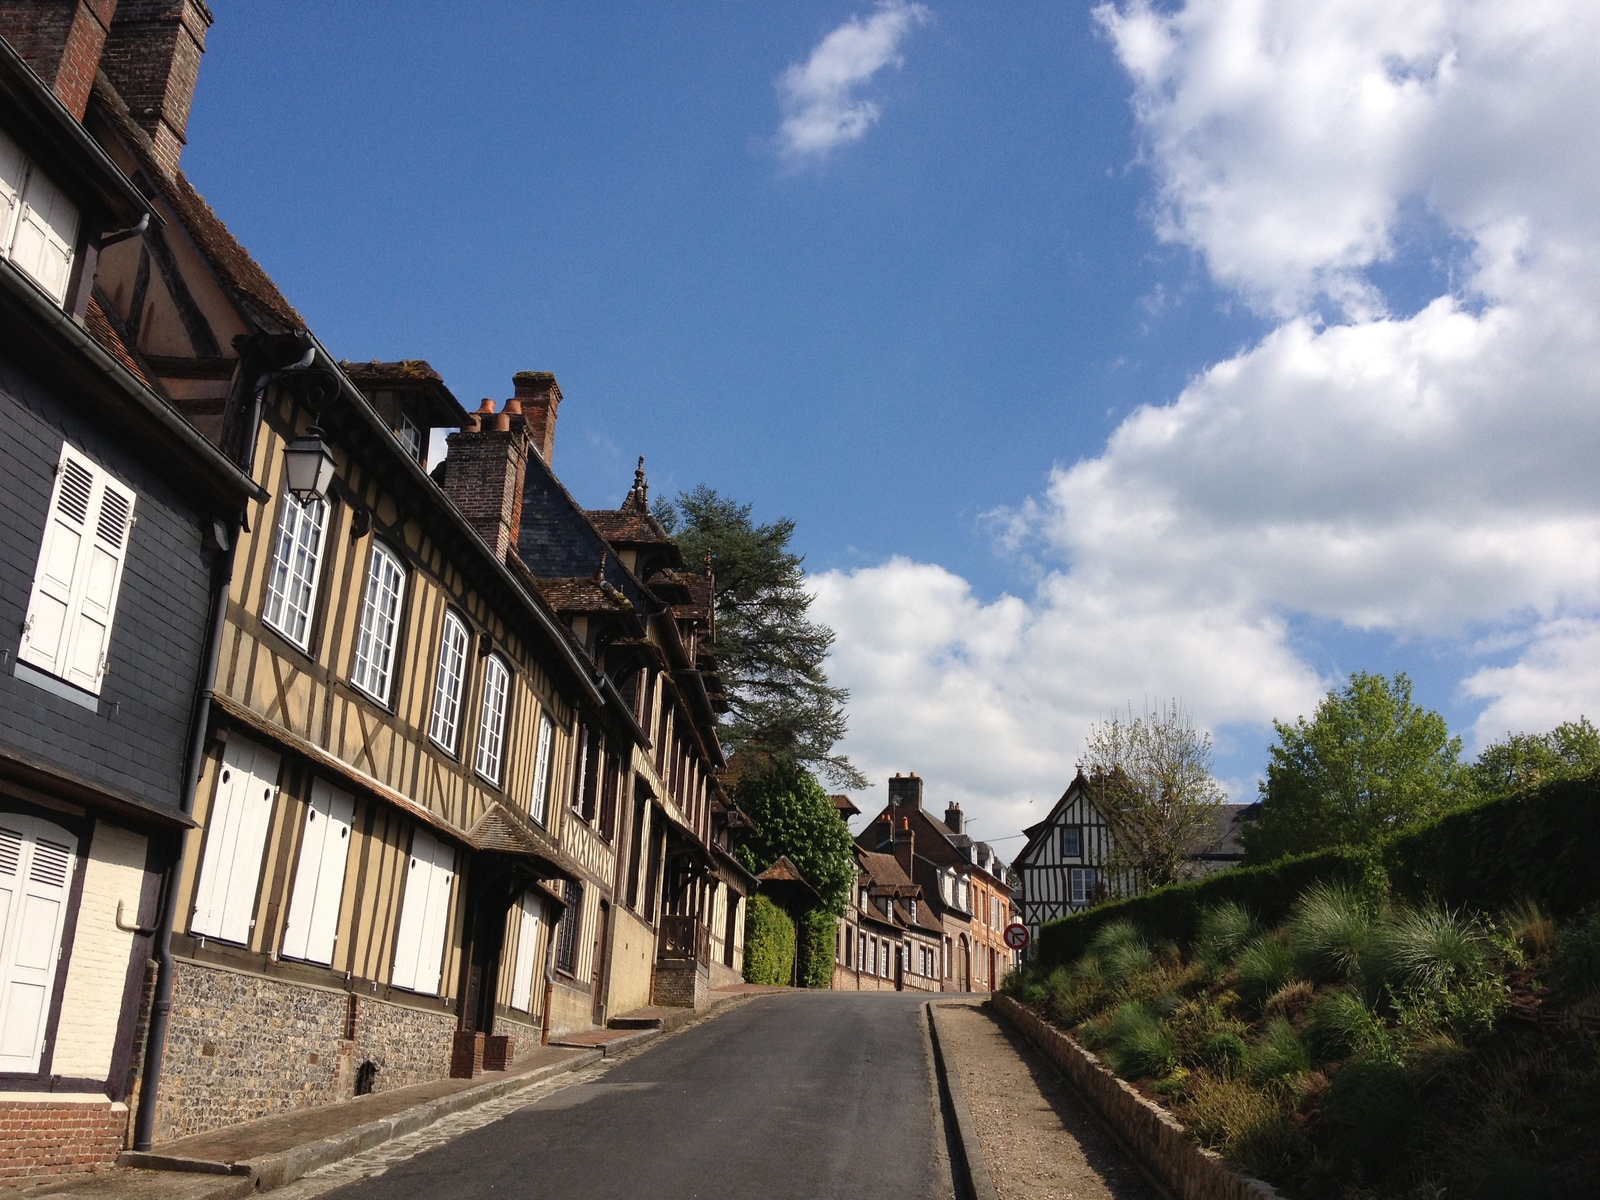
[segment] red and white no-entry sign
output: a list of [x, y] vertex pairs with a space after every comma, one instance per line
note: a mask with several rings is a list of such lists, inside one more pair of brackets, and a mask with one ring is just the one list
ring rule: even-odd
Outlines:
[[1016, 951], [1024, 951], [1030, 943], [1031, 936], [1026, 926], [1019, 923], [1013, 923], [1006, 927], [1003, 934], [1003, 938], [1007, 946]]

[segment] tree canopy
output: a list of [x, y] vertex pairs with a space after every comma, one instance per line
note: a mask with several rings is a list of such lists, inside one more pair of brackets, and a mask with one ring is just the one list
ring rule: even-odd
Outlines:
[[849, 693], [830, 684], [823, 666], [835, 634], [825, 626], [808, 618], [812, 597], [804, 586], [803, 559], [788, 549], [795, 525], [789, 518], [758, 525], [752, 519], [752, 506], [734, 501], [703, 485], [672, 498], [657, 501], [655, 514], [692, 564], [709, 557], [713, 568], [716, 633], [714, 652], [731, 707], [719, 731], [738, 775], [772, 762], [792, 761], [816, 771], [836, 786], [861, 789], [867, 782], [846, 757], [832, 751], [846, 729], [844, 705]]
[[831, 799], [811, 774], [792, 762], [772, 762], [759, 771], [742, 773], [735, 787], [736, 802], [758, 828], [736, 851], [745, 867], [758, 874], [786, 854], [809, 883], [821, 894], [825, 909], [836, 915], [845, 911], [856, 870], [852, 840]]
[[1309, 722], [1304, 716], [1291, 723], [1274, 722], [1279, 743], [1271, 748], [1266, 778], [1261, 784], [1261, 817], [1242, 832], [1248, 856], [1257, 862], [1328, 847], [1371, 845], [1388, 833], [1456, 807], [1472, 794], [1471, 782], [1460, 760], [1461, 740], [1451, 735], [1443, 715], [1414, 704], [1409, 676], [1356, 673], [1343, 689], [1328, 692]]
[[1209, 735], [1197, 731], [1183, 705], [1175, 700], [1162, 708], [1102, 721], [1091, 728], [1080, 768], [1088, 779], [1091, 795], [1114, 832], [1110, 871], [1132, 873], [1142, 886], [1160, 886], [1182, 877], [1192, 852], [1213, 836], [1223, 792], [1211, 775], [1211, 741]]
[[1508, 734], [1504, 739], [1485, 748], [1470, 769], [1473, 781], [1479, 791], [1489, 796], [1509, 794], [1550, 781], [1590, 775], [1600, 771], [1600, 731], [1581, 715], [1577, 721], [1567, 721], [1545, 734]]

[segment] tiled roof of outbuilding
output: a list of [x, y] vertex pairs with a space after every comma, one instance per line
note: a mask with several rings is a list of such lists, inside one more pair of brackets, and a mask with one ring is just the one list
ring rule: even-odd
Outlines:
[[154, 388], [138, 359], [131, 353], [122, 337], [96, 298], [91, 297], [85, 316], [85, 325], [92, 337], [109, 353], [143, 383]]

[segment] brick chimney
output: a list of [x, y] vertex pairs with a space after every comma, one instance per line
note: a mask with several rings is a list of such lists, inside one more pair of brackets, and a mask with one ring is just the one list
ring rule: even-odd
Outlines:
[[962, 811], [958, 803], [951, 803], [947, 807], [944, 819], [944, 823], [953, 833], [958, 834], [962, 833], [963, 819]]
[[901, 817], [894, 831], [894, 855], [901, 868], [909, 878], [914, 876], [913, 869], [915, 832], [911, 827], [909, 817]]
[[441, 487], [501, 562], [518, 541], [528, 453], [531, 445], [530, 425], [515, 397], [496, 413], [494, 401], [485, 398], [469, 426], [448, 436]]
[[214, 18], [203, 0], [120, 0], [100, 65], [127, 106], [134, 122], [151, 137], [157, 161], [169, 175], [175, 174], [183, 144], [206, 34]]
[[551, 463], [558, 407], [563, 397], [554, 375], [549, 372], [523, 371], [513, 375], [514, 397], [520, 404], [531, 431], [533, 444], [546, 464]]
[[904, 777], [897, 773], [889, 782], [888, 793], [890, 806], [896, 806], [910, 810], [920, 810], [922, 801], [922, 790], [923, 782], [914, 772]]
[[16, 0], [0, 3], [0, 33], [81, 123], [87, 103], [117, 7], [117, 0]]

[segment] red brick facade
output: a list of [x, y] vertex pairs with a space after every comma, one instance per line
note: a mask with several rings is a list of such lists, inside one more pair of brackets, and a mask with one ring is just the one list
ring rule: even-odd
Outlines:
[[88, 1172], [110, 1165], [122, 1150], [129, 1117], [128, 1106], [99, 1097], [71, 1100], [56, 1096], [43, 1096], [39, 1101], [0, 1100], [0, 1182], [13, 1182], [31, 1177]]
[[78, 120], [82, 121], [118, 0], [55, 0], [49, 3], [0, 3], [0, 27], [19, 54], [48, 85]]

